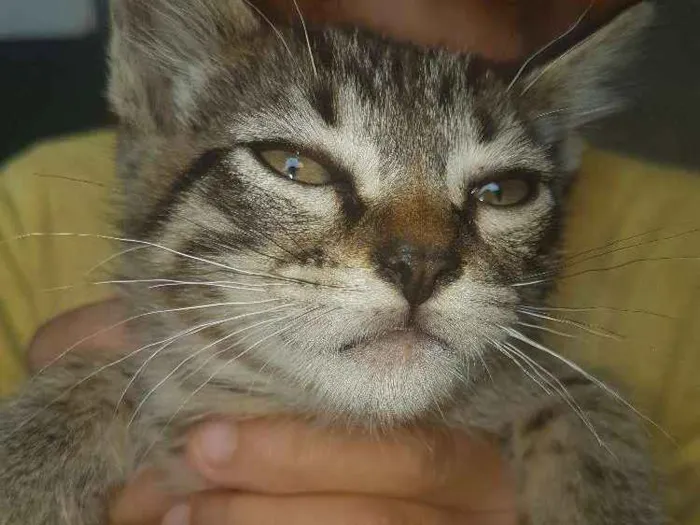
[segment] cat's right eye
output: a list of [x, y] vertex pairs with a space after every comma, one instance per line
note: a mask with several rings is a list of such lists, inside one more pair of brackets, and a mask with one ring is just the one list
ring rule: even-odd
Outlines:
[[471, 195], [478, 201], [483, 204], [496, 207], [507, 207], [521, 205], [530, 200], [536, 191], [536, 185], [532, 180], [516, 177], [504, 178], [497, 180], [488, 181], [475, 188], [471, 191]]
[[263, 161], [272, 169], [280, 175], [291, 180], [305, 184], [314, 185], [324, 185], [332, 182], [332, 177], [328, 170], [318, 162], [297, 152], [280, 149], [259, 150], [258, 154]]

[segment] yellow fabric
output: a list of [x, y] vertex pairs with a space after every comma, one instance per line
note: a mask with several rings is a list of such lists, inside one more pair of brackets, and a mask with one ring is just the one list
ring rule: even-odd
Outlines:
[[[109, 233], [109, 199], [112, 194], [114, 149], [115, 145], [114, 134], [107, 130], [37, 145], [0, 169], [0, 396], [13, 390], [23, 375], [22, 352], [39, 326], [60, 312], [106, 296], [106, 286], [82, 284], [104, 278], [105, 274], [97, 269], [87, 276], [83, 276], [91, 267], [108, 258], [111, 252], [111, 243], [102, 239], [90, 237], [81, 238], [56, 236], [16, 238], [24, 234], [53, 232], [103, 234]], [[61, 291], [56, 288], [75, 286]]]
[[[700, 234], [697, 229], [700, 206], [700, 175], [648, 164], [597, 151], [586, 152], [583, 173], [573, 195], [573, 204], [567, 227], [566, 250], [571, 258], [552, 305], [578, 309], [542, 312], [559, 319], [549, 323], [549, 328], [577, 336], [551, 335], [548, 345], [592, 370], [609, 369], [627, 384], [630, 402], [675, 438], [675, 443], [650, 426], [663, 471], [665, 487], [674, 517], [683, 525], [700, 524], [700, 260]], [[113, 180], [114, 133], [102, 131], [38, 145], [0, 171], [0, 236], [10, 240], [0, 242], [0, 396], [12, 391], [22, 377], [21, 352], [40, 323], [61, 311], [106, 296], [107, 286], [79, 284], [104, 278], [98, 270], [83, 274], [112, 253], [109, 241], [92, 237], [40, 237], [11, 240], [15, 236], [30, 232], [109, 233], [108, 206]], [[78, 285], [65, 291], [48, 291], [44, 289]], [[586, 324], [577, 327], [567, 320]]]

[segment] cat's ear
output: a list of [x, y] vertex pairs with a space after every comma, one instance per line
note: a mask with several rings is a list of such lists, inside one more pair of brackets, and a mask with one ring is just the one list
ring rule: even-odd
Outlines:
[[245, 40], [261, 29], [259, 19], [245, 0], [111, 0], [111, 24], [109, 98], [113, 109], [123, 122], [146, 131], [160, 129], [167, 132], [188, 123], [193, 109], [193, 98], [198, 90], [204, 89], [224, 53], [228, 56], [245, 49]]
[[569, 50], [521, 77], [512, 87], [519, 95], [528, 116], [544, 141], [551, 143], [564, 139], [569, 132], [587, 123], [601, 118], [622, 108], [627, 100], [625, 82], [619, 84], [620, 72], [625, 71], [628, 63], [637, 57], [643, 33], [653, 22], [655, 9], [650, 1], [644, 1], [624, 11], [609, 23]]

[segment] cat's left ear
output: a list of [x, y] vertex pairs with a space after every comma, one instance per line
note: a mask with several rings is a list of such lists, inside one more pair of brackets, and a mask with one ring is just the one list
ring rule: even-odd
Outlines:
[[623, 92], [625, 86], [613, 85], [614, 75], [620, 72], [636, 55], [641, 43], [641, 38], [646, 29], [650, 27], [654, 19], [655, 9], [651, 1], [644, 1], [628, 9], [580, 43], [547, 63], [522, 76], [511, 88], [516, 94], [524, 111], [543, 141], [553, 143], [566, 139], [570, 132], [589, 122], [599, 119], [623, 108], [627, 98]]
[[247, 0], [111, 0], [111, 27], [109, 97], [113, 109], [124, 123], [143, 132], [171, 132], [189, 124], [194, 112], [194, 98], [202, 91], [225, 57], [229, 60], [239, 58], [243, 60], [252, 52], [250, 41], [261, 29], [260, 18], [251, 8]]

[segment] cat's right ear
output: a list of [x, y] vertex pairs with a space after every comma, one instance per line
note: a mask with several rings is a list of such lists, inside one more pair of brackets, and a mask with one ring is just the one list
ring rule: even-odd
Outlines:
[[245, 53], [247, 39], [262, 28], [258, 16], [251, 8], [247, 0], [111, 0], [111, 23], [109, 98], [113, 109], [125, 124], [145, 132], [172, 133], [190, 124], [195, 109], [194, 104], [198, 93], [205, 89], [208, 81], [217, 70], [223, 56], [231, 57], [236, 53]]
[[543, 141], [552, 143], [561, 140], [574, 130], [592, 121], [600, 119], [625, 107], [627, 95], [614, 74], [621, 72], [627, 64], [639, 58], [641, 38], [653, 24], [656, 10], [654, 1], [644, 0], [626, 9], [610, 22], [570, 49], [546, 63], [538, 66], [532, 71], [522, 70], [510, 85]]

